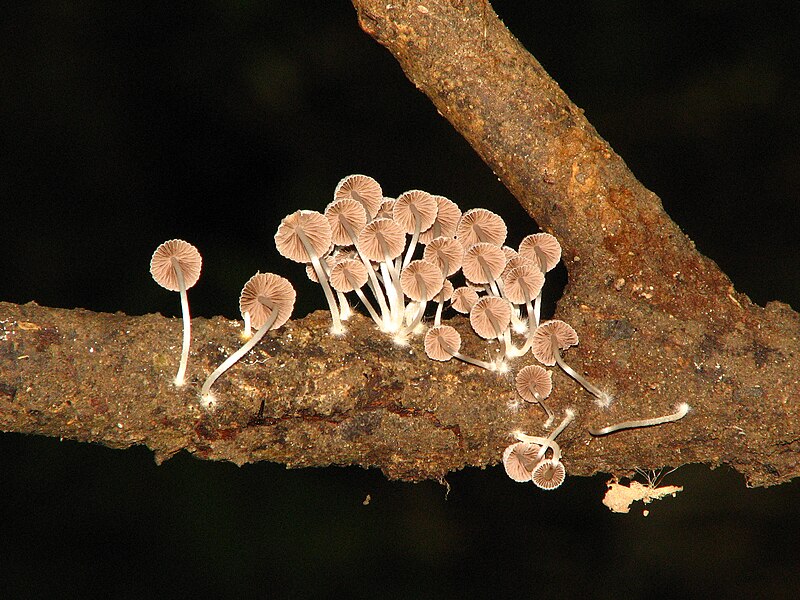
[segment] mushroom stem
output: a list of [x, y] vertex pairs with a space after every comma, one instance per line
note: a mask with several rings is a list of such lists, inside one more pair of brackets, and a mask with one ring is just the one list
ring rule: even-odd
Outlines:
[[270, 315], [265, 322], [245, 344], [232, 354], [209, 375], [202, 387], [200, 393], [201, 405], [207, 408], [211, 406], [214, 401], [213, 397], [210, 393], [210, 389], [216, 380], [227, 370], [240, 359], [256, 345], [275, 322], [279, 314], [278, 310], [272, 309]]
[[487, 370], [492, 371], [498, 371], [498, 366], [494, 363], [486, 362], [462, 354], [453, 348], [442, 339], [442, 348], [448, 353], [455, 358], [462, 361]]
[[359, 258], [366, 269], [369, 278], [368, 283], [373, 295], [378, 303], [381, 313], [382, 319], [374, 319], [381, 329], [384, 330], [389, 327], [390, 313], [382, 289], [379, 284], [372, 265], [369, 260], [362, 255], [358, 250], [356, 233], [347, 221], [343, 221], [342, 223], [354, 247]]
[[420, 233], [421, 223], [422, 218], [417, 208], [413, 204], [409, 204], [409, 208], [414, 218], [415, 226], [410, 243], [402, 263], [402, 269], [405, 269], [411, 261], [415, 250]]
[[444, 302], [443, 300], [440, 300], [437, 305], [437, 307], [434, 319], [434, 326], [438, 326], [441, 325], [441, 319], [443, 310]]
[[178, 372], [174, 380], [174, 384], [179, 387], [185, 385], [185, 375], [187, 367], [191, 340], [191, 320], [189, 310], [187, 290], [185, 283], [183, 272], [177, 259], [174, 256], [170, 261], [178, 279], [182, 313], [183, 331], [182, 352]]
[[609, 393], [602, 390], [592, 384], [585, 378], [563, 361], [558, 345], [558, 342], [555, 335], [551, 334], [553, 349], [553, 353], [557, 364], [571, 377], [581, 385], [585, 389], [596, 398], [596, 403], [600, 406], [604, 408], [608, 407], [612, 399]]
[[598, 429], [589, 429], [590, 434], [596, 436], [606, 435], [624, 429], [646, 427], [663, 424], [664, 423], [676, 421], [684, 417], [690, 411], [690, 406], [685, 402], [678, 405], [675, 413], [660, 417], [648, 419], [634, 420], [622, 422], [617, 424]]
[[242, 337], [245, 340], [251, 339], [252, 335], [251, 317], [249, 311], [245, 311], [243, 315], [244, 325]]
[[337, 303], [332, 291], [328, 282], [328, 278], [321, 264], [318, 256], [312, 245], [300, 227], [296, 231], [299, 238], [310, 258], [312, 266], [322, 287], [328, 303], [332, 319], [332, 326], [331, 330], [334, 335], [341, 335], [345, 330], [341, 322]]

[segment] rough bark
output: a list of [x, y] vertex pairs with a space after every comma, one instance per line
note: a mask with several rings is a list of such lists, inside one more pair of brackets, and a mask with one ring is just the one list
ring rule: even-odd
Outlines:
[[[733, 465], [753, 485], [779, 484], [799, 474], [800, 437], [797, 352], [800, 318], [788, 306], [774, 302], [761, 309], [737, 291], [714, 263], [697, 252], [692, 243], [666, 215], [657, 196], [643, 187], [548, 75], [481, 0], [439, 0], [404, 2], [353, 0], [363, 29], [394, 54], [408, 77], [469, 142], [539, 224], [561, 240], [570, 280], [556, 314], [578, 330], [582, 343], [566, 355], [567, 361], [614, 395], [616, 401], [605, 411], [562, 373], [556, 372], [552, 404], [559, 413], [574, 407], [579, 418], [559, 437], [570, 474], [587, 475], [600, 471], [626, 474], [635, 469], [696, 462]], [[511, 379], [457, 363], [435, 363], [426, 359], [418, 340], [402, 348], [378, 336], [368, 320], [356, 317], [345, 337], [331, 337], [324, 312], [290, 323], [270, 336], [219, 382], [220, 408], [211, 414], [200, 410], [196, 396], [203, 377], [239, 344], [236, 324], [223, 319], [195, 319], [190, 385], [178, 390], [171, 383], [180, 350], [180, 322], [150, 315], [139, 318], [0, 303], [0, 429], [58, 436], [122, 447], [145, 443], [161, 461], [183, 448], [201, 457], [237, 462], [272, 460], [295, 466], [354, 464], [380, 467], [389, 477], [413, 480], [443, 477], [449, 470], [497, 463], [514, 430], [541, 433], [542, 413], [515, 400]], [[693, 411], [678, 423], [592, 438], [585, 427], [671, 412], [678, 401], [688, 401]], [[484, 347], [457, 321], [476, 355]]]

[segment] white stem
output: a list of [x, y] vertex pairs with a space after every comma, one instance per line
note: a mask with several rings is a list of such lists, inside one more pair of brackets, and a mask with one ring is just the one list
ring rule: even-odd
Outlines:
[[184, 276], [178, 260], [173, 257], [171, 263], [175, 271], [178, 280], [181, 304], [183, 325], [183, 337], [181, 357], [178, 372], [174, 380], [175, 385], [179, 387], [185, 385], [185, 375], [187, 367], [191, 340], [191, 320], [189, 310], [187, 290], [185, 284]]
[[555, 336], [551, 336], [552, 342], [554, 349], [554, 355], [557, 363], [565, 372], [582, 386], [599, 401], [603, 403], [607, 406], [608, 394], [592, 384], [586, 379], [564, 362], [561, 356]]
[[245, 311], [243, 315], [244, 323], [244, 329], [242, 335], [245, 340], [250, 339], [252, 335], [251, 320], [249, 311]]
[[301, 229], [297, 228], [296, 232], [299, 238], [310, 258], [312, 266], [322, 287], [328, 303], [332, 319], [332, 326], [331, 330], [334, 335], [342, 334], [345, 331], [341, 321], [337, 304], [332, 291], [330, 287], [326, 273], [321, 264], [318, 256], [312, 245]]
[[214, 401], [210, 393], [210, 389], [214, 382], [228, 369], [255, 346], [274, 323], [278, 315], [278, 310], [272, 310], [270, 316], [267, 320], [245, 344], [230, 356], [209, 375], [202, 387], [200, 395], [201, 402], [204, 406], [208, 406]]
[[404, 259], [402, 263], [402, 269], [408, 266], [412, 258], [420, 234], [421, 220], [421, 216], [416, 208], [412, 205], [409, 206], [415, 221], [415, 228], [408, 248]]
[[377, 312], [371, 303], [361, 290], [360, 288], [355, 288], [354, 291], [357, 295], [366, 308], [376, 324], [382, 329], [384, 325], [384, 320]]
[[434, 320], [434, 326], [440, 326], [444, 303], [444, 301], [439, 301], [437, 307]]
[[375, 274], [375, 270], [369, 260], [364, 257], [358, 250], [357, 245], [357, 235], [350, 225], [345, 221], [343, 224], [346, 231], [349, 236], [358, 256], [367, 270], [369, 279], [368, 282], [373, 295], [378, 303], [381, 312], [383, 325], [377, 321], [380, 328], [384, 329], [388, 324], [390, 317], [389, 309], [386, 303], [382, 289]]
[[676, 421], [684, 417], [690, 409], [690, 406], [685, 402], [678, 405], [676, 412], [672, 414], [656, 418], [627, 421], [613, 425], [598, 429], [589, 429], [590, 434], [596, 436], [600, 436], [615, 432], [624, 429], [646, 427], [663, 424], [664, 423]]

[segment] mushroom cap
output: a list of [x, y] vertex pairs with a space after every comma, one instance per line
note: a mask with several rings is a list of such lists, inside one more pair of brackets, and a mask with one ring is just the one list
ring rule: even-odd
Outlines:
[[531, 479], [535, 485], [541, 489], [550, 490], [557, 488], [565, 481], [566, 471], [563, 462], [547, 459], [539, 462], [533, 470]]
[[420, 235], [419, 239], [420, 243], [425, 244], [439, 236], [454, 237], [458, 223], [462, 215], [462, 212], [456, 203], [443, 196], [437, 195], [432, 195], [437, 202], [438, 208], [436, 219], [431, 227]]
[[506, 474], [513, 480], [517, 482], [524, 483], [530, 481], [536, 462], [536, 456], [541, 446], [535, 444], [524, 442], [517, 442], [507, 447], [503, 454], [503, 464]]
[[427, 192], [420, 190], [410, 190], [400, 195], [395, 202], [393, 210], [393, 219], [403, 228], [406, 233], [413, 233], [417, 225], [415, 216], [412, 207], [417, 211], [420, 221], [419, 227], [420, 231], [424, 231], [430, 228], [436, 218], [438, 208], [438, 204], [432, 195]]
[[319, 212], [306, 210], [300, 210], [285, 217], [282, 221], [274, 237], [277, 251], [283, 256], [293, 261], [303, 263], [312, 262], [308, 251], [302, 241], [297, 231], [301, 231], [311, 245], [317, 257], [321, 257], [328, 253], [332, 243], [332, 237], [331, 228], [327, 218]]
[[195, 285], [199, 278], [202, 265], [202, 258], [196, 247], [186, 241], [178, 239], [172, 239], [164, 242], [158, 246], [151, 257], [150, 268], [151, 275], [158, 284], [171, 291], [180, 291], [177, 274], [173, 266], [172, 258], [178, 262], [183, 276], [185, 288], [188, 289]]
[[[534, 268], [540, 270], [537, 263], [519, 254], [514, 251], [516, 255], [512, 256], [506, 251], [507, 262], [502, 275], [503, 277], [509, 271], [515, 268], [523, 266]], [[507, 247], [503, 246], [504, 252]]]
[[515, 379], [516, 389], [518, 393], [525, 401], [532, 402], [538, 402], [547, 398], [550, 394], [552, 390], [552, 385], [551, 372], [537, 365], [529, 365], [522, 368], [517, 374]]
[[363, 263], [359, 260], [348, 258], [335, 263], [331, 270], [329, 278], [331, 286], [337, 291], [345, 293], [364, 286], [367, 281], [369, 276], [366, 268]]
[[484, 339], [492, 339], [497, 338], [509, 327], [511, 316], [511, 306], [509, 302], [503, 298], [495, 296], [486, 296], [479, 299], [473, 306], [470, 312], [470, 323], [477, 334]]
[[[462, 266], [462, 270], [466, 278], [472, 282], [484, 284], [490, 281], [489, 277], [495, 280], [500, 277], [504, 269], [506, 262], [505, 254], [500, 246], [489, 243], [481, 242], [468, 247], [464, 255]], [[488, 270], [488, 274], [484, 268], [484, 263]]]
[[454, 274], [461, 268], [464, 255], [464, 251], [463, 247], [458, 241], [450, 237], [442, 236], [433, 239], [426, 245], [423, 254], [423, 258], [438, 265], [440, 269], [444, 272], [445, 263], [447, 266], [447, 273], [443, 273], [446, 277]]
[[370, 218], [374, 218], [377, 213], [383, 198], [383, 194], [380, 184], [373, 178], [365, 175], [353, 174], [342, 179], [337, 185], [334, 192], [334, 200], [349, 198], [356, 200], [363, 204]]
[[[444, 281], [444, 277], [440, 269], [435, 263], [422, 259], [411, 261], [402, 271], [400, 277], [400, 283], [403, 293], [415, 302], [426, 302], [432, 299], [441, 291]], [[424, 285], [424, 296], [423, 293], [423, 283]]]
[[393, 212], [396, 199], [388, 197], [384, 197], [379, 207], [377, 214], [372, 218], [384, 218], [393, 219]]
[[425, 335], [424, 344], [425, 352], [430, 359], [438, 361], [449, 361], [453, 356], [453, 354], [459, 351], [461, 344], [461, 339], [460, 335], [456, 329], [447, 325], [441, 325], [429, 328]]
[[460, 313], [465, 314], [469, 313], [472, 308], [479, 298], [478, 292], [473, 287], [463, 286], [453, 290], [451, 305], [453, 309]]
[[577, 333], [572, 327], [563, 321], [559, 320], [552, 320], [541, 323], [534, 332], [531, 350], [535, 358], [547, 366], [552, 366], [556, 364], [553, 343], [553, 337], [554, 337], [559, 349], [563, 350], [577, 344], [579, 340]]
[[560, 260], [562, 251], [559, 243], [555, 237], [547, 233], [539, 233], [526, 236], [521, 242], [519, 248], [519, 253], [533, 261], [540, 267], [543, 272], [548, 272], [554, 268]]
[[324, 215], [328, 219], [332, 235], [332, 243], [345, 246], [354, 244], [345, 226], [345, 222], [356, 236], [367, 223], [367, 213], [363, 204], [351, 198], [345, 198], [333, 202], [326, 207]]
[[466, 211], [462, 216], [457, 227], [456, 236], [465, 248], [477, 243], [484, 242], [492, 243], [498, 246], [502, 246], [507, 236], [507, 228], [502, 218], [498, 215], [486, 209], [477, 208]]
[[[240, 295], [239, 306], [243, 316], [247, 311], [250, 315], [252, 326], [258, 328], [262, 326], [272, 314], [272, 310], [276, 310], [278, 314], [270, 329], [276, 329], [283, 325], [290, 317], [293, 310], [296, 297], [296, 292], [288, 280], [280, 276], [270, 273], [257, 273], [245, 284]], [[264, 304], [263, 299], [267, 299], [273, 305], [272, 309]]]
[[515, 304], [522, 304], [535, 298], [540, 293], [545, 281], [544, 274], [536, 267], [530, 265], [517, 267], [505, 273], [503, 277], [503, 290], [506, 297], [509, 301]]
[[391, 219], [378, 218], [372, 221], [365, 226], [359, 234], [356, 245], [359, 252], [369, 260], [380, 262], [385, 260], [383, 247], [386, 247], [390, 259], [394, 259], [402, 253], [405, 247], [406, 239], [405, 233], [399, 225]]
[[435, 296], [434, 300], [438, 302], [445, 302], [451, 299], [454, 291], [454, 286], [449, 280], [445, 279], [442, 288], [439, 293]]

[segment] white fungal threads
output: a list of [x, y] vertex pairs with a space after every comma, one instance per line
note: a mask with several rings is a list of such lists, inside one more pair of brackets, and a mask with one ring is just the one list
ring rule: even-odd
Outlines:
[[678, 405], [675, 413], [660, 417], [648, 419], [632, 420], [623, 422], [613, 425], [598, 429], [589, 429], [590, 433], [595, 436], [601, 436], [625, 429], [647, 427], [662, 424], [679, 420], [688, 414], [690, 406], [685, 402]]

